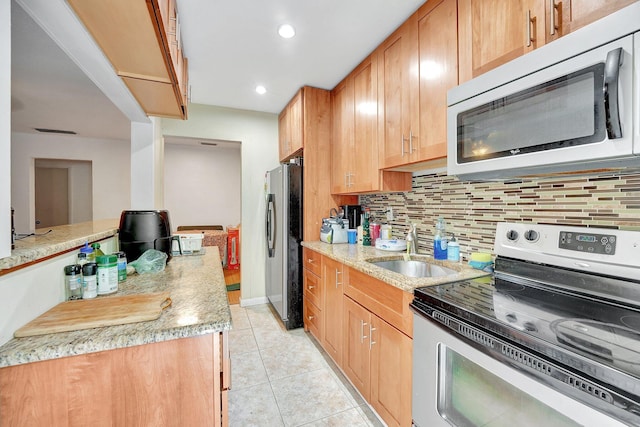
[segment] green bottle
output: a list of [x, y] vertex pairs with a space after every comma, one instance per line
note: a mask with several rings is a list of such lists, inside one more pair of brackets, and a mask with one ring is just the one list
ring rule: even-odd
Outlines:
[[365, 208], [365, 211], [362, 225], [363, 233], [363, 246], [371, 246], [370, 223], [370, 213], [369, 208]]
[[94, 243], [90, 246], [92, 247], [94, 251], [94, 256], [96, 260], [98, 256], [102, 256], [105, 255], [103, 251], [100, 248], [100, 244], [98, 243]]

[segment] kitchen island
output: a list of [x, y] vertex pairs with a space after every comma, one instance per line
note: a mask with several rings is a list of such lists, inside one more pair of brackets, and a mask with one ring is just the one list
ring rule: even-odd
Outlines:
[[0, 347], [0, 426], [21, 425], [220, 425], [226, 422], [226, 391], [229, 386], [229, 368], [228, 331], [231, 327], [231, 317], [219, 254], [214, 250], [206, 250], [203, 255], [174, 257], [163, 272], [129, 276], [114, 296], [130, 295], [164, 291], [169, 293], [172, 303], [157, 320], [130, 324], [14, 339]]

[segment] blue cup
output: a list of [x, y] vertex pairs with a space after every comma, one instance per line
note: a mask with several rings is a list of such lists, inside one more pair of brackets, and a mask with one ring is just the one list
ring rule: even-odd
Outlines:
[[357, 240], [357, 230], [355, 229], [349, 229], [347, 230], [348, 236], [348, 243], [351, 244], [356, 244]]

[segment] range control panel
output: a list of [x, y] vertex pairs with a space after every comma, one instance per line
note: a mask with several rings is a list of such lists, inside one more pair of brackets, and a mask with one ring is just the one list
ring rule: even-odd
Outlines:
[[559, 248], [583, 252], [610, 255], [615, 255], [617, 239], [615, 235], [609, 234], [603, 234], [587, 233], [567, 231], [560, 231], [559, 236]]
[[627, 278], [637, 280], [640, 275], [640, 231], [571, 226], [567, 225], [522, 223], [505, 223], [497, 223], [494, 249], [495, 255], [518, 259], [532, 262], [580, 270], [600, 274]]

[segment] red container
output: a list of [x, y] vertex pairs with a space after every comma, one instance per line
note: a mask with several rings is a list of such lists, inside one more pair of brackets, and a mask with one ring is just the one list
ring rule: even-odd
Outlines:
[[372, 223], [370, 224], [371, 244], [373, 246], [375, 246], [375, 241], [380, 237], [380, 233], [381, 225], [378, 223]]

